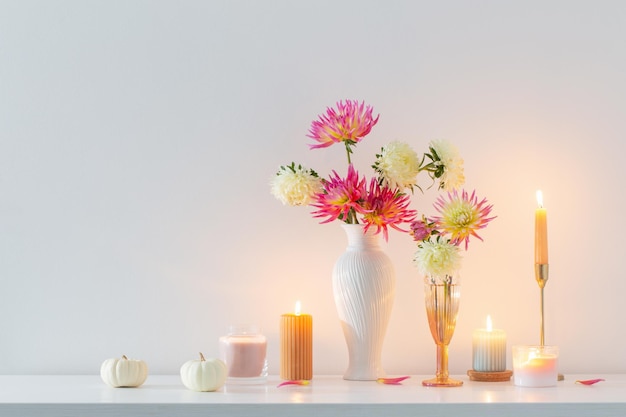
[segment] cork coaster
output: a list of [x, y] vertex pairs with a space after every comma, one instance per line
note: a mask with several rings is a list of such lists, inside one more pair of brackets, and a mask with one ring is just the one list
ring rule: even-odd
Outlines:
[[507, 370], [498, 372], [483, 372], [471, 370], [467, 370], [467, 374], [470, 378], [471, 381], [490, 382], [501, 382], [510, 381], [513, 372], [511, 370]]

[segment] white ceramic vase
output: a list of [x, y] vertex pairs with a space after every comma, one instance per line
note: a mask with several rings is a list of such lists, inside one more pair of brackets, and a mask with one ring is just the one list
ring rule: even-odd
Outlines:
[[349, 364], [344, 376], [345, 380], [374, 380], [385, 376], [381, 363], [381, 356], [383, 344], [394, 301], [396, 280], [392, 262], [379, 246], [380, 234], [375, 234], [373, 229], [364, 234], [364, 225], [342, 224], [348, 239], [347, 249], [336, 262], [333, 271], [333, 288], [336, 307], [348, 348]]

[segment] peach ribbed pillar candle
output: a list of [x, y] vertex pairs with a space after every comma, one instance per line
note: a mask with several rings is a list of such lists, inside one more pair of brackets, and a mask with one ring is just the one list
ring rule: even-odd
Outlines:
[[307, 314], [282, 314], [280, 322], [280, 377], [285, 380], [312, 380], [312, 316]]

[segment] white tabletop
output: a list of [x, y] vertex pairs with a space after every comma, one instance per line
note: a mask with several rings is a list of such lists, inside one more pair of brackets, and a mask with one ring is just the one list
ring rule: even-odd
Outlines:
[[[430, 417], [443, 416], [566, 416], [570, 417], [587, 416], [626, 417], [626, 375], [615, 375], [568, 375], [554, 388], [524, 388], [514, 386], [512, 382], [474, 382], [463, 376], [455, 376], [464, 381], [464, 386], [457, 388], [425, 388], [420, 382], [428, 376], [414, 376], [398, 385], [384, 385], [373, 382], [344, 381], [340, 376], [315, 376], [309, 385], [276, 387], [281, 381], [276, 377], [270, 377], [264, 385], [226, 386], [215, 392], [193, 392], [183, 386], [178, 375], [150, 375], [145, 384], [138, 388], [113, 388], [104, 384], [99, 376], [16, 376], [0, 375], [0, 416], [171, 416], [227, 415], [232, 416], [373, 416], [405, 416], [426, 415]], [[604, 382], [591, 386], [576, 384], [575, 379], [605, 378]]]

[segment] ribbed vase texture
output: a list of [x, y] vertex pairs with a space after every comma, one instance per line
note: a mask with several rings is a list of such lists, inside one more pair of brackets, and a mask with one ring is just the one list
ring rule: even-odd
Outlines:
[[454, 333], [457, 319], [460, 301], [460, 285], [443, 283], [433, 284], [428, 281], [425, 285], [425, 302], [430, 331], [435, 343], [448, 345], [450, 342]]
[[335, 263], [333, 274], [333, 288], [336, 307], [348, 348], [349, 364], [343, 378], [349, 380], [374, 380], [385, 375], [381, 363], [382, 348], [395, 297], [395, 273], [392, 262], [379, 246], [380, 235], [374, 233], [371, 229], [364, 234], [362, 225], [342, 224], [348, 238], [348, 247]]

